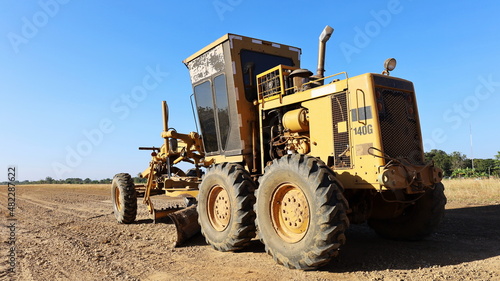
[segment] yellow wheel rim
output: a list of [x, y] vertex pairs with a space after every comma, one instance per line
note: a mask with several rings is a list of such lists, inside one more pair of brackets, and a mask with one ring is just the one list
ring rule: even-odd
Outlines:
[[118, 211], [121, 211], [120, 193], [120, 191], [118, 187], [116, 186], [114, 187], [115, 195], [115, 205]]
[[280, 237], [287, 242], [291, 243], [295, 243], [301, 240], [305, 235], [309, 226], [309, 205], [304, 194], [300, 188], [290, 183], [284, 183], [279, 186], [274, 193], [271, 202], [271, 214], [273, 226]]
[[231, 216], [230, 212], [231, 208], [228, 192], [221, 186], [215, 186], [209, 191], [208, 202], [208, 215], [210, 222], [214, 229], [218, 231], [222, 231], [226, 229], [229, 223]]

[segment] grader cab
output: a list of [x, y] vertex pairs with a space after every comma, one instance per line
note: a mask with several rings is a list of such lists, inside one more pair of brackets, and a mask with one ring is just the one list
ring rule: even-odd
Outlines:
[[[417, 240], [431, 234], [443, 216], [446, 199], [441, 181], [443, 172], [431, 162], [425, 163], [416, 98], [412, 82], [389, 75], [397, 62], [393, 59], [386, 60], [382, 74], [369, 73], [351, 77], [345, 72], [324, 76], [325, 46], [333, 31], [328, 25], [320, 35], [317, 74], [300, 67], [300, 48], [232, 34], [227, 34], [183, 61], [189, 70], [200, 131], [183, 135], [168, 127], [168, 107], [163, 103], [164, 130], [161, 135], [165, 143], [159, 148], [152, 147], [152, 160], [142, 176], [148, 179], [145, 186], [135, 186], [127, 174], [118, 174], [111, 185], [115, 214], [119, 222], [132, 223], [135, 219], [137, 204], [137, 190], [142, 189], [145, 203], [155, 219], [168, 215], [178, 228], [178, 243], [182, 242], [200, 229], [208, 244], [219, 251], [231, 251], [245, 248], [256, 235], [277, 262], [289, 268], [315, 269], [329, 262], [345, 242], [345, 232], [351, 223], [367, 223], [380, 235], [395, 239]], [[150, 196], [157, 193], [186, 198], [185, 203], [166, 210], [155, 210]], [[174, 166], [183, 160], [192, 163], [195, 167], [187, 173]]]

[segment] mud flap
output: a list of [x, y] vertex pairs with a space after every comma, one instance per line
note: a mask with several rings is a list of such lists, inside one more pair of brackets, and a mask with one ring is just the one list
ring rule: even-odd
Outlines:
[[177, 233], [177, 238], [175, 244], [176, 247], [181, 245], [196, 234], [200, 232], [201, 228], [198, 222], [198, 214], [196, 210], [196, 204], [189, 207], [169, 214], [167, 215], [172, 221], [175, 225]]

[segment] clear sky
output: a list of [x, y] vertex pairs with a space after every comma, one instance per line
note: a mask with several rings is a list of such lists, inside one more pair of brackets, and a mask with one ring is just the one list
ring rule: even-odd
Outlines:
[[[0, 181], [7, 180], [7, 165], [17, 165], [19, 180], [38, 180], [50, 176], [57, 179], [72, 177], [97, 179], [108, 178], [119, 172], [128, 172], [134, 175], [147, 168], [150, 152], [137, 150], [139, 146], [161, 146], [161, 100], [167, 100], [170, 107], [170, 126], [183, 133], [195, 130], [189, 99], [192, 90], [187, 69], [181, 61], [226, 33], [234, 33], [302, 48], [302, 67], [315, 70], [318, 37], [326, 24], [336, 29], [327, 45], [326, 74], [346, 71], [352, 76], [370, 72], [382, 72], [385, 58], [396, 57], [398, 64], [392, 75], [413, 81], [416, 89], [426, 150], [437, 148], [447, 152], [458, 151], [476, 158], [493, 158], [499, 150], [500, 128], [498, 122], [500, 99], [500, 1], [413, 1], [409, 0], [359, 1], [258, 1], [242, 0], [174, 1], [108, 1], [56, 0], [22, 1], [7, 0], [0, 3]], [[472, 131], [473, 151], [470, 145], [470, 127]]]

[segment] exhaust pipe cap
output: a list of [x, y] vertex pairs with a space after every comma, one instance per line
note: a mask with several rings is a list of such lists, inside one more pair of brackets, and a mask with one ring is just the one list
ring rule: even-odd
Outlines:
[[328, 25], [323, 29], [323, 30], [319, 37], [320, 42], [325, 43], [329, 40], [334, 30], [333, 28]]

